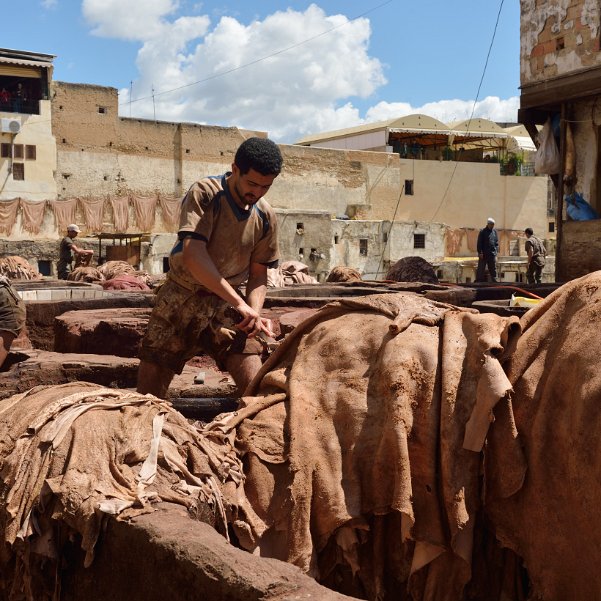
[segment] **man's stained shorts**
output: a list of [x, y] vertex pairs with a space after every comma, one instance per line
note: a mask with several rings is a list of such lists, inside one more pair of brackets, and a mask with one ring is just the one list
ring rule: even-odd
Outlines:
[[18, 295], [15, 289], [9, 284], [0, 283], [0, 331], [5, 331], [18, 336], [25, 325], [26, 313], [24, 301]]
[[247, 338], [246, 334], [234, 326], [240, 317], [233, 308], [220, 298], [212, 294], [191, 291], [168, 279], [165, 283], [160, 287], [139, 355], [141, 360], [148, 361], [170, 369], [177, 374], [181, 373], [186, 362], [195, 356], [204, 353], [213, 357], [220, 369], [225, 370], [225, 361], [229, 354], [261, 354], [263, 347], [257, 340]]

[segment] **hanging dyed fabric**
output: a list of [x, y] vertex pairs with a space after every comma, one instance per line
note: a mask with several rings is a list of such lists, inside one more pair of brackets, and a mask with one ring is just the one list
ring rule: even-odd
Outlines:
[[125, 233], [129, 226], [129, 196], [120, 196], [118, 197], [110, 197], [110, 203], [113, 211], [114, 233]]
[[19, 198], [16, 199], [0, 201], [0, 234], [10, 235], [17, 219], [17, 212], [19, 205]]
[[178, 228], [179, 224], [180, 209], [181, 203], [181, 198], [167, 197], [159, 194], [159, 202], [162, 214], [162, 221], [167, 232], [176, 232]]
[[73, 199], [65, 200], [49, 201], [53, 209], [55, 217], [55, 222], [59, 233], [66, 231], [67, 224], [68, 225], [75, 222], [77, 199]]
[[90, 232], [94, 232], [99, 233], [103, 231], [104, 199], [92, 198], [80, 198], [79, 201], [84, 217], [87, 229]]
[[469, 250], [477, 254], [477, 240], [479, 232], [477, 229], [470, 228], [466, 228], [467, 240], [467, 245]]
[[157, 196], [146, 197], [138, 196], [131, 196], [136, 217], [137, 227], [140, 232], [151, 232], [154, 226], [155, 218], [155, 213], [157, 202]]
[[20, 204], [22, 219], [22, 229], [34, 235], [39, 234], [43, 222], [46, 206], [46, 201], [32, 201], [21, 199]]

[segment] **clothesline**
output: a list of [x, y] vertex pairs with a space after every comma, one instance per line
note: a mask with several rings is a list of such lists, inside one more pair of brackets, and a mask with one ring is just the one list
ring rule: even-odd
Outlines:
[[68, 224], [78, 222], [77, 215], [78, 207], [82, 218], [81, 223], [88, 233], [106, 231], [107, 227], [104, 224], [105, 211], [110, 207], [115, 232], [126, 232], [130, 224], [130, 212], [133, 213], [136, 228], [140, 231], [147, 232], [153, 231], [158, 207], [160, 208], [160, 218], [165, 231], [176, 232], [178, 227], [180, 199], [160, 194], [149, 196], [141, 196], [131, 194], [120, 196], [108, 196], [103, 198], [81, 197], [62, 200], [48, 200], [34, 201], [18, 198], [0, 201], [0, 235], [10, 235], [14, 228], [20, 211], [22, 230], [37, 236], [41, 230], [47, 207], [53, 212], [55, 225], [59, 231], [65, 230]]

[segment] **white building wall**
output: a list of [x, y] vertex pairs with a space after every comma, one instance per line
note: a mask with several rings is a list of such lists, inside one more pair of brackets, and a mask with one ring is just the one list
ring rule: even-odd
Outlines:
[[0, 162], [0, 200], [7, 200], [19, 197], [28, 200], [45, 200], [51, 198], [56, 198], [56, 184], [55, 180], [56, 160], [56, 144], [51, 125], [51, 102], [46, 100], [40, 100], [40, 115], [19, 114], [10, 112], [0, 112], [0, 117], [20, 121], [21, 128], [18, 134], [0, 133], [0, 142], [24, 145], [34, 145], [36, 149], [36, 156], [35, 160], [25, 158], [16, 160], [24, 163], [25, 180], [14, 180], [12, 176], [12, 160], [3, 158]]

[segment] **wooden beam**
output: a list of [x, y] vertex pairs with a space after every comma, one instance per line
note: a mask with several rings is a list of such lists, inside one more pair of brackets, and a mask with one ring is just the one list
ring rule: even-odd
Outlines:
[[521, 109], [535, 109], [556, 108], [562, 103], [591, 96], [601, 95], [601, 66], [596, 66], [570, 74], [547, 79], [543, 81], [526, 84], [521, 87], [520, 103]]

